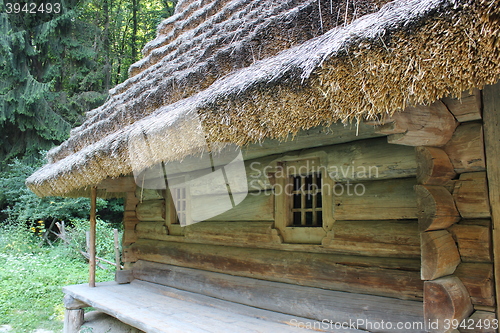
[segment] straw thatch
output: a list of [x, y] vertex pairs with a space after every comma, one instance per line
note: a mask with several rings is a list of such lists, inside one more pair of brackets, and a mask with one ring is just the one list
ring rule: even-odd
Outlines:
[[[210, 142], [229, 142], [243, 145], [269, 138], [283, 138], [300, 130], [341, 121], [374, 117], [404, 109], [408, 104], [426, 104], [448, 95], [459, 95], [462, 91], [494, 83], [500, 73], [500, 41], [498, 0], [396, 0], [378, 8], [384, 1], [283, 1], [179, 1], [176, 14], [159, 25], [157, 38], [144, 48], [145, 58], [131, 67], [131, 78], [113, 90], [109, 102], [89, 114], [85, 123], [72, 131], [70, 139], [49, 152], [50, 163], [31, 176], [26, 183], [38, 195], [82, 195], [86, 186], [99, 183], [102, 179], [132, 173], [130, 157], [139, 168], [203, 152], [205, 146], [194, 138], [206, 136]], [[130, 155], [127, 145], [137, 137], [147, 138], [149, 154]]]

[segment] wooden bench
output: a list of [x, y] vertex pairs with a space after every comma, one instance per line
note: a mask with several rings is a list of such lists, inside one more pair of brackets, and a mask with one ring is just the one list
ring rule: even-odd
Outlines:
[[[305, 332], [309, 331], [340, 332], [366, 332], [367, 330], [349, 328], [349, 319], [351, 323], [368, 322], [423, 322], [422, 302], [399, 300], [376, 296], [334, 291], [255, 279], [143, 261], [137, 261], [132, 271], [123, 271], [117, 280], [129, 276], [130, 283], [105, 282], [97, 284], [96, 288], [90, 288], [87, 284], [64, 287], [66, 311], [65, 333], [77, 332], [83, 321], [83, 307], [91, 306], [118, 319], [123, 322], [146, 332]], [[344, 323], [344, 328], [340, 328], [330, 323]], [[424, 332], [424, 330], [405, 330], [405, 332]]]

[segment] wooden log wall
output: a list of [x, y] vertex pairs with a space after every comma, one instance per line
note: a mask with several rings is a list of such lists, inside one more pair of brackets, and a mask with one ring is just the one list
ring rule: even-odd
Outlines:
[[[417, 159], [417, 183], [415, 187], [421, 244], [421, 277], [424, 282], [424, 314], [427, 321], [439, 319], [442, 324], [445, 319], [466, 320], [484, 318], [495, 318], [495, 294], [493, 270], [492, 237], [484, 152], [484, 146], [481, 111], [481, 92], [476, 90], [471, 94], [465, 93], [461, 102], [456, 99], [447, 98], [442, 101], [456, 121], [447, 123], [440, 138], [430, 142], [422, 137], [410, 134], [398, 134], [399, 140], [392, 140], [393, 143], [415, 146]], [[420, 132], [435, 129], [435, 121], [431, 119], [429, 124], [421, 124]], [[476, 327], [474, 332], [493, 332], [492, 328], [480, 330]], [[448, 332], [441, 326], [434, 332]], [[440, 114], [447, 113], [440, 107]], [[467, 329], [458, 329], [462, 332], [468, 332]], [[442, 119], [450, 119], [448, 114]]]
[[[376, 137], [352, 142], [288, 152], [284, 154], [260, 157], [246, 162], [247, 179], [250, 192], [244, 201], [235, 208], [208, 220], [185, 227], [183, 235], [175, 235], [170, 232], [168, 222], [170, 205], [165, 201], [165, 192], [138, 188], [130, 201], [136, 203], [134, 232], [135, 242], [125, 248], [125, 257], [129, 267], [136, 261], [141, 260], [279, 282], [409, 300], [421, 301], [423, 297], [423, 284], [420, 278], [420, 242], [417, 218], [416, 196], [413, 188], [416, 183], [416, 161], [413, 147], [390, 145], [385, 138]], [[284, 243], [274, 225], [274, 211], [275, 207], [272, 176], [279, 161], [289, 161], [319, 157], [324, 161], [322, 165], [338, 184], [331, 199], [334, 206], [334, 223], [321, 244]], [[215, 195], [223, 195], [227, 189], [200, 182], [191, 195], [200, 197], [209, 192]], [[201, 170], [192, 172], [194, 177], [207, 171]], [[361, 184], [356, 190], [362, 195], [355, 195], [353, 191], [356, 184]], [[256, 148], [252, 148], [252, 154], [259, 154]]]
[[[246, 161], [249, 195], [239, 206], [210, 220], [185, 227], [182, 233], [172, 233], [168, 227], [169, 206], [162, 191], [139, 189], [128, 193], [125, 214], [124, 259], [129, 267], [138, 260], [150, 261], [272, 281], [404, 299], [423, 300], [426, 319], [442, 319], [493, 318], [495, 309], [491, 223], [486, 181], [481, 114], [481, 92], [464, 95], [461, 103], [454, 99], [444, 99], [428, 108], [420, 107], [413, 110], [420, 116], [413, 118], [403, 112], [380, 122], [375, 134], [361, 140], [320, 147], [271, 155], [269, 146], [261, 152], [256, 146], [248, 156], [260, 156], [255, 159]], [[333, 194], [334, 222], [321, 244], [287, 244], [274, 227], [274, 196], [271, 191], [273, 183], [272, 174], [277, 162], [308, 158], [320, 157], [337, 185], [362, 184], [364, 192], [361, 196], [338, 192]], [[213, 194], [223, 194], [226, 189], [214, 187]], [[376, 166], [376, 173], [367, 171], [371, 166]], [[208, 191], [200, 183], [201, 195]], [[417, 119], [420, 124], [414, 125], [412, 119]]]

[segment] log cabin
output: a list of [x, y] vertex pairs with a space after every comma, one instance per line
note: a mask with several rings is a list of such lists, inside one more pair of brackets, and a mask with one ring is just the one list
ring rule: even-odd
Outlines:
[[[285, 0], [279, 1], [221, 0], [179, 0], [174, 15], [159, 24], [156, 38], [145, 46], [142, 60], [131, 66], [128, 79], [114, 88], [104, 105], [88, 113], [84, 124], [72, 130], [68, 140], [48, 152], [48, 163], [27, 179], [27, 186], [39, 196], [124, 197], [122, 272], [118, 270], [115, 281], [90, 285], [65, 286], [65, 332], [77, 332], [83, 321], [83, 307], [91, 306], [145, 332], [497, 332], [500, 294], [500, 95], [500, 8], [498, 0]], [[215, 174], [224, 176], [220, 183]]]

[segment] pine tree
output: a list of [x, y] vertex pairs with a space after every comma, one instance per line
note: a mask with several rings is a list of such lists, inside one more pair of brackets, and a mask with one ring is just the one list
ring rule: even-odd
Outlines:
[[37, 12], [33, 14], [21, 11], [8, 14], [4, 2], [0, 0], [0, 6], [3, 10], [0, 17], [0, 130], [2, 134], [0, 145], [0, 161], [6, 163], [15, 157], [20, 157], [37, 155], [39, 150], [45, 150], [67, 138], [70, 128], [81, 121], [83, 112], [97, 106], [103, 102], [107, 95], [103, 90], [103, 84], [98, 63], [94, 60], [96, 53], [85, 39], [85, 31], [95, 28], [77, 20], [77, 11], [68, 6], [62, 6], [58, 13]]

